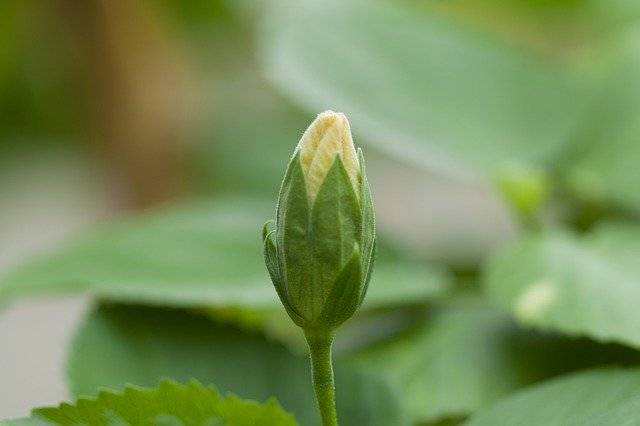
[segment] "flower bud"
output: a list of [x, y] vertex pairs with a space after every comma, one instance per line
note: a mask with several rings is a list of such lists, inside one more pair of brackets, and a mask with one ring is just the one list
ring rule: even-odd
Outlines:
[[290, 161], [281, 187], [276, 212], [275, 229], [269, 229], [273, 221], [266, 223], [263, 233], [266, 265], [279, 297], [293, 321], [306, 330], [331, 331], [352, 316], [363, 301], [371, 273], [375, 246], [375, 227], [372, 200], [365, 173], [362, 152], [354, 147], [348, 121], [344, 114], [327, 111], [320, 114], [304, 133]]

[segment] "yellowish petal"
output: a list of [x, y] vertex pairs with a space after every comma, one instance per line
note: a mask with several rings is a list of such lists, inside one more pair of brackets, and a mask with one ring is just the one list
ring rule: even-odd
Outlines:
[[325, 111], [319, 115], [304, 133], [298, 145], [299, 156], [307, 187], [307, 191], [311, 202], [314, 201], [323, 182], [337, 155], [341, 158], [356, 193], [359, 194], [358, 188], [360, 177], [360, 168], [348, 121], [344, 114], [331, 111]]

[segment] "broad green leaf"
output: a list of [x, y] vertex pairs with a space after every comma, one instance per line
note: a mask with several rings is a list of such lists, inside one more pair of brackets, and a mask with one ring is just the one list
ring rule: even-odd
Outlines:
[[[264, 264], [260, 231], [265, 220], [273, 215], [273, 203], [239, 198], [228, 198], [210, 202], [202, 202], [145, 215], [105, 227], [95, 235], [39, 258], [13, 271], [0, 280], [0, 300], [30, 295], [44, 295], [86, 292], [111, 300], [170, 306], [238, 306], [247, 308], [279, 308], [280, 305]], [[367, 298], [369, 306], [375, 307], [423, 301], [446, 291], [450, 284], [448, 277], [443, 271], [407, 261], [399, 263], [381, 258]]]
[[95, 398], [83, 398], [73, 403], [64, 403], [56, 407], [41, 408], [33, 410], [31, 418], [19, 420], [17, 424], [48, 425], [76, 425], [81, 424], [98, 426], [118, 424], [139, 425], [143, 424], [156, 425], [160, 424], [201, 425], [219, 425], [252, 426], [256, 425], [289, 426], [297, 425], [294, 418], [283, 410], [276, 401], [271, 400], [263, 404], [240, 399], [234, 395], [222, 396], [214, 387], [206, 387], [196, 381], [182, 384], [166, 380], [161, 382], [157, 388], [142, 388], [128, 385], [121, 393], [103, 389]]
[[573, 135], [585, 113], [591, 84], [586, 73], [573, 72], [558, 61], [552, 61], [466, 26], [429, 8], [411, 7], [408, 2], [375, 1], [353, 1], [297, 2], [285, 1], [268, 14], [262, 41], [262, 55], [266, 74], [277, 87], [297, 103], [312, 112], [330, 108], [348, 113], [355, 132], [382, 149], [433, 169], [462, 176], [489, 171], [494, 172], [514, 162], [549, 163], [560, 153]]
[[425, 314], [421, 325], [403, 335], [354, 354], [350, 361], [367, 371], [372, 371], [394, 384], [401, 392], [406, 409], [414, 422], [430, 422], [447, 418], [463, 417], [491, 403], [513, 390], [541, 379], [574, 369], [611, 362], [627, 363], [640, 360], [640, 355], [629, 349], [617, 346], [604, 346], [585, 340], [569, 340], [561, 337], [531, 333], [518, 328], [506, 314], [478, 299], [464, 298], [447, 303]]
[[602, 37], [621, 30], [637, 21], [640, 16], [640, 8], [636, 1], [630, 0], [588, 0], [584, 1], [562, 0], [543, 2], [533, 2], [518, 0], [457, 0], [446, 2], [423, 2], [418, 0], [414, 2], [425, 8], [432, 8], [452, 15], [466, 24], [490, 31], [511, 42], [523, 45], [541, 54], [565, 57], [569, 57]]
[[274, 299], [261, 263], [260, 244], [258, 233], [260, 223], [270, 210], [267, 204], [245, 199], [230, 199], [213, 203], [203, 203], [147, 215], [105, 227], [93, 236], [35, 260], [14, 271], [0, 281], [0, 296], [8, 298], [32, 294], [50, 294], [86, 291], [99, 296], [121, 300], [182, 306], [226, 304], [269, 305]]
[[594, 202], [612, 204], [625, 209], [640, 212], [640, 194], [636, 183], [640, 181], [640, 135], [640, 78], [640, 26], [637, 26], [622, 36], [601, 46], [601, 52], [617, 57], [611, 66], [612, 70], [604, 88], [602, 99], [593, 113], [593, 117], [580, 146], [576, 150], [574, 158], [564, 172], [569, 185], [581, 198]]
[[631, 426], [640, 424], [640, 369], [604, 369], [576, 373], [528, 388], [504, 399], [473, 417], [466, 425], [471, 426], [607, 426]]
[[[69, 386], [74, 395], [92, 395], [99, 387], [121, 388], [126, 382], [141, 386], [155, 386], [163, 376], [184, 382], [194, 378], [204, 383], [213, 383], [223, 392], [231, 391], [246, 398], [262, 401], [273, 395], [286, 410], [292, 412], [301, 425], [314, 425], [318, 423], [307, 357], [293, 355], [281, 345], [267, 342], [261, 335], [241, 332], [237, 328], [222, 326], [206, 318], [179, 310], [111, 305], [101, 305], [91, 313], [79, 331], [73, 344], [68, 365]], [[337, 385], [338, 411], [344, 425], [406, 425], [407, 421], [399, 405], [398, 396], [388, 384], [374, 375], [361, 373], [352, 367], [339, 363], [335, 366]]]
[[612, 223], [603, 225], [586, 235], [580, 237], [558, 230], [551, 230], [538, 235], [533, 235], [506, 248], [496, 255], [488, 265], [485, 278], [486, 287], [491, 297], [504, 307], [510, 310], [521, 323], [538, 328], [551, 330], [571, 335], [586, 336], [604, 342], [618, 342], [640, 349], [640, 313], [637, 302], [640, 298], [640, 264], [638, 258], [640, 251], [640, 226], [634, 224]]

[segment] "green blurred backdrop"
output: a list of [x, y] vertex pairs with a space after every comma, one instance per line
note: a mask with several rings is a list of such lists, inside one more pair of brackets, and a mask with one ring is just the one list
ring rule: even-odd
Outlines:
[[[371, 310], [383, 309], [374, 326], [354, 324], [346, 333], [360, 346], [379, 341], [426, 318], [414, 311], [428, 305], [430, 329], [412, 340], [410, 354], [403, 352], [403, 340], [378, 352], [398, 355], [406, 367], [393, 376], [417, 397], [401, 410], [406, 421], [458, 420], [517, 387], [568, 370], [611, 362], [635, 363], [636, 351], [609, 344], [640, 348], [640, 318], [627, 301], [640, 294], [639, 248], [640, 174], [640, 3], [632, 0], [265, 1], [212, 0], [3, 0], [0, 4], [0, 276], [0, 294], [8, 298], [83, 290], [111, 301], [215, 310], [213, 319], [267, 332], [278, 341], [299, 343], [279, 317], [272, 319], [271, 288], [263, 286], [256, 297], [250, 284], [267, 278], [259, 262], [258, 229], [242, 212], [269, 214], [287, 161], [302, 132], [317, 112], [332, 108], [349, 116], [356, 144], [363, 147], [376, 204], [381, 241], [379, 294], [372, 294]], [[15, 266], [96, 226], [106, 227], [105, 237], [13, 273]], [[145, 246], [159, 248], [158, 257], [190, 259], [176, 267], [172, 263], [155, 275], [146, 273], [144, 261], [116, 273], [130, 252], [132, 265]], [[20, 370], [21, 346], [5, 350], [8, 381], [0, 380], [0, 394], [11, 393], [16, 382], [36, 380]], [[173, 286], [183, 280], [233, 281], [235, 287], [221, 296]], [[183, 212], [144, 226], [137, 222], [112, 230], [109, 223], [167, 208]], [[5, 320], [1, 327], [12, 347], [36, 323]], [[485, 346], [477, 371], [459, 370], [471, 361], [455, 359], [473, 341], [474, 349]], [[570, 353], [575, 343], [588, 354], [572, 360], [561, 355], [549, 366], [544, 359], [545, 345]], [[375, 349], [345, 357], [364, 368], [382, 362]], [[91, 315], [121, 318], [140, 314], [101, 306]], [[98, 377], [70, 382], [75, 394], [95, 388]], [[428, 381], [405, 383], [430, 358]], [[224, 210], [179, 210], [193, 203], [225, 204]], [[452, 402], [449, 393], [420, 394], [453, 383], [449, 392], [467, 396]], [[204, 271], [207, 250], [227, 255]], [[255, 249], [257, 263], [246, 269], [238, 257]], [[9, 405], [0, 417], [24, 414], [22, 406]], [[128, 280], [138, 280], [142, 289], [130, 289]], [[119, 378], [105, 377], [105, 384], [120, 384]], [[222, 239], [225, 226], [238, 231]], [[467, 323], [480, 327], [466, 336]], [[525, 369], [518, 364], [529, 349]], [[397, 319], [396, 307], [409, 308]], [[248, 390], [262, 399], [264, 390]], [[175, 234], [158, 230], [175, 227]]]

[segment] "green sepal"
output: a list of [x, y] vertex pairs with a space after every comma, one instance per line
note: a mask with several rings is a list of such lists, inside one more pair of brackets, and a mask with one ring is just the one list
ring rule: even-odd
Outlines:
[[276, 230], [272, 230], [264, 237], [264, 253], [265, 263], [271, 279], [277, 292], [281, 299], [283, 299], [283, 295], [286, 295], [286, 291], [279, 269], [276, 246], [273, 240], [273, 235]]
[[336, 279], [327, 298], [325, 305], [318, 319], [317, 323], [325, 327], [329, 330], [334, 329], [353, 316], [359, 306], [361, 301], [362, 285], [362, 276], [360, 251], [357, 245], [353, 249], [351, 257]]
[[369, 260], [363, 260], [362, 262], [364, 274], [362, 286], [362, 290], [358, 307], [361, 306], [367, 293], [375, 261], [376, 252], [377, 248], [377, 241], [375, 237], [370, 251]]
[[362, 231], [361, 236], [362, 258], [362, 269], [365, 275], [363, 285], [363, 290], [361, 296], [360, 305], [364, 300], [369, 284], [374, 264], [377, 244], [376, 237], [375, 220], [375, 216], [372, 197], [370, 188], [366, 174], [365, 162], [362, 150], [358, 148], [357, 152], [359, 160], [361, 180], [360, 191], [360, 198], [362, 218]]
[[269, 220], [263, 224], [262, 232], [263, 250], [265, 264], [278, 295], [282, 298], [280, 294], [284, 294], [284, 283], [280, 274], [280, 272], [277, 255], [277, 250], [273, 239], [273, 235], [275, 231], [275, 220]]
[[[323, 307], [335, 280], [345, 264], [350, 261], [354, 245], [360, 245], [361, 223], [361, 216], [359, 202], [348, 174], [340, 157], [337, 154], [327, 174], [318, 193], [312, 209], [311, 222], [311, 230], [313, 238], [313, 255], [316, 265], [316, 273], [314, 285], [321, 290], [317, 296], [320, 300], [316, 306]], [[319, 309], [316, 314], [320, 313]]]
[[276, 216], [276, 244], [281, 276], [285, 284], [289, 303], [304, 321], [312, 320], [314, 311], [312, 298], [309, 289], [313, 282], [314, 272], [314, 264], [310, 249], [311, 244], [309, 226], [310, 209], [303, 171], [299, 159], [299, 152], [291, 158], [281, 188]]
[[262, 229], [262, 241], [264, 242], [267, 238], [268, 234], [275, 230], [275, 220], [272, 219], [265, 222]]
[[277, 249], [273, 237], [275, 230], [269, 230], [270, 223], [273, 223], [273, 220], [266, 222], [263, 228], [264, 252], [265, 263], [271, 279], [276, 290], [276, 292], [280, 300], [288, 314], [295, 323], [300, 326], [305, 323], [302, 317], [298, 314], [296, 310], [290, 303], [287, 294], [285, 283], [280, 274], [280, 268], [277, 255]]

